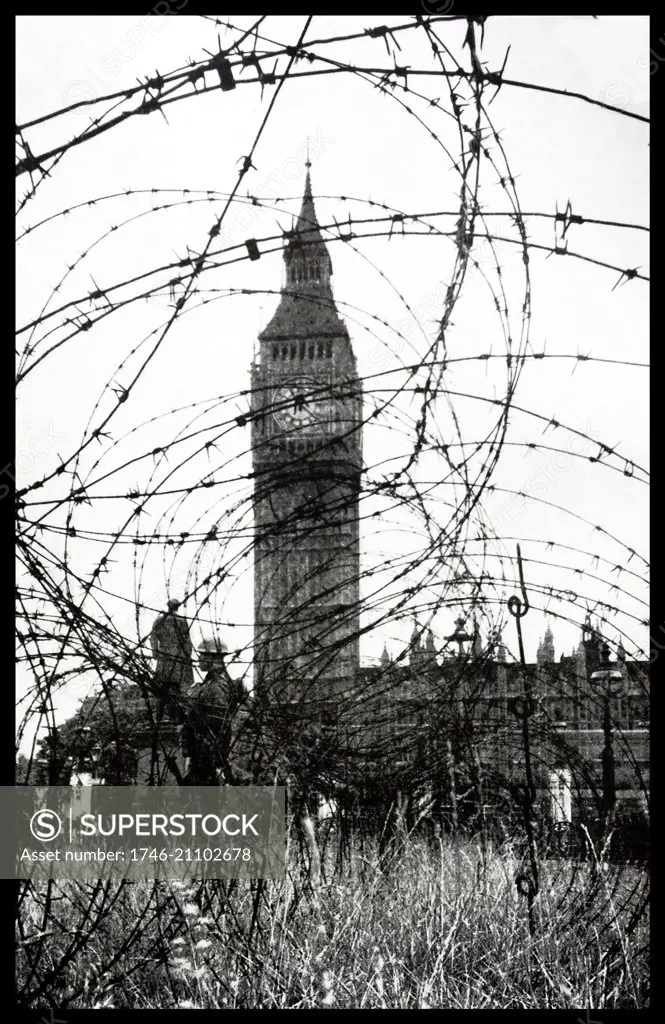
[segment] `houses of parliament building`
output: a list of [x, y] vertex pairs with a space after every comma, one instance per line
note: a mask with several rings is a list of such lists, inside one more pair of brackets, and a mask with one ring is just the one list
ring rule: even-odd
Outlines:
[[[349, 333], [336, 308], [331, 283], [332, 263], [317, 220], [308, 168], [301, 211], [284, 247], [285, 280], [276, 310], [261, 334], [251, 370], [251, 443], [254, 490], [254, 681], [250, 702], [279, 733], [278, 744], [296, 746], [312, 726], [337, 750], [336, 770], [357, 779], [375, 775], [383, 785], [434, 784], [444, 815], [462, 813], [465, 793], [474, 792], [475, 806], [496, 806], [507, 793], [512, 799], [529, 771], [535, 799], [555, 821], [612, 813], [619, 805], [646, 814], [649, 779], [649, 736], [648, 665], [627, 659], [620, 647], [613, 661], [597, 627], [587, 618], [576, 651], [556, 661], [553, 634], [545, 632], [535, 665], [509, 663], [499, 636], [482, 639], [477, 628], [458, 619], [456, 631], [442, 644], [416, 622], [408, 649], [393, 661], [385, 649], [379, 665], [360, 666], [359, 507], [363, 466], [363, 394]], [[156, 631], [178, 647], [177, 661], [191, 664], [191, 652], [185, 620], [165, 617]], [[229, 684], [229, 675], [209, 667], [207, 682]], [[230, 723], [215, 728], [230, 737]]]
[[362, 468], [362, 390], [349, 333], [336, 308], [331, 285], [332, 263], [317, 220], [308, 167], [301, 212], [284, 245], [285, 282], [275, 314], [260, 335], [251, 378], [255, 525], [255, 693], [274, 707], [296, 709], [291, 728], [298, 729], [312, 717], [342, 736], [349, 760], [377, 766], [384, 777], [421, 761], [424, 775], [433, 770], [454, 780], [455, 763], [468, 758], [463, 746], [473, 743], [472, 761], [486, 765], [507, 786], [523, 761], [521, 712], [531, 717], [535, 785], [555, 816], [572, 817], [573, 805], [644, 802], [648, 786], [648, 697], [646, 665], [627, 660], [621, 648], [613, 662], [598, 630], [587, 620], [576, 652], [556, 662], [552, 634], [546, 631], [534, 666], [508, 664], [499, 637], [482, 644], [477, 632], [465, 633], [462, 619], [450, 641], [460, 640], [439, 650], [433, 636], [415, 626], [407, 656], [393, 663], [385, 650], [380, 665], [361, 669], [359, 657], [359, 504]]

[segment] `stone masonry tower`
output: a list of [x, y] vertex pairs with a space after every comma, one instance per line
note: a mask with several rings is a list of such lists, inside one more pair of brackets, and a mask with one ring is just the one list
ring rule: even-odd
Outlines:
[[255, 556], [255, 691], [272, 706], [301, 705], [309, 714], [330, 716], [341, 695], [353, 688], [359, 661], [359, 495], [362, 464], [362, 392], [348, 331], [336, 309], [331, 286], [332, 264], [316, 218], [308, 162], [304, 198], [295, 228], [287, 233], [284, 254], [286, 277], [276, 312], [259, 337], [259, 350], [252, 366], [252, 449], [254, 474]]

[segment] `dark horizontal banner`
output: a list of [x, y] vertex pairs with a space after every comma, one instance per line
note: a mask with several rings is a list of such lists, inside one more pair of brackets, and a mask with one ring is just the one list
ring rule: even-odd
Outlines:
[[0, 809], [4, 826], [0, 835], [0, 877], [28, 879], [175, 879], [204, 878], [271, 879], [283, 877], [285, 870], [285, 792], [283, 787], [116, 787], [110, 786], [38, 787], [0, 787]]

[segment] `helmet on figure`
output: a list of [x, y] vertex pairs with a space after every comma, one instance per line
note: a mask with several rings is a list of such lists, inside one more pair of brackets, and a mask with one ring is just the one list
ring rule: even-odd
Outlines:
[[222, 660], [228, 651], [227, 645], [219, 639], [208, 638], [203, 640], [198, 649], [199, 657], [199, 664], [202, 669], [206, 670], [215, 662]]
[[182, 602], [177, 599], [169, 599], [167, 603], [167, 607], [169, 611], [176, 611], [180, 607]]
[[203, 652], [215, 654], [216, 653], [222, 655], [228, 653], [228, 646], [222, 641], [210, 638], [208, 638], [203, 640], [199, 648], [199, 653]]

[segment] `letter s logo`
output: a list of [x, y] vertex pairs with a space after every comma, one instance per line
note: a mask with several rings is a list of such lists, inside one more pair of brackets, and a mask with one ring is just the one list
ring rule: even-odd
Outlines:
[[40, 841], [47, 842], [51, 841], [57, 837], [62, 830], [62, 821], [59, 815], [54, 811], [47, 809], [43, 809], [34, 813], [30, 821], [30, 830], [33, 836]]

